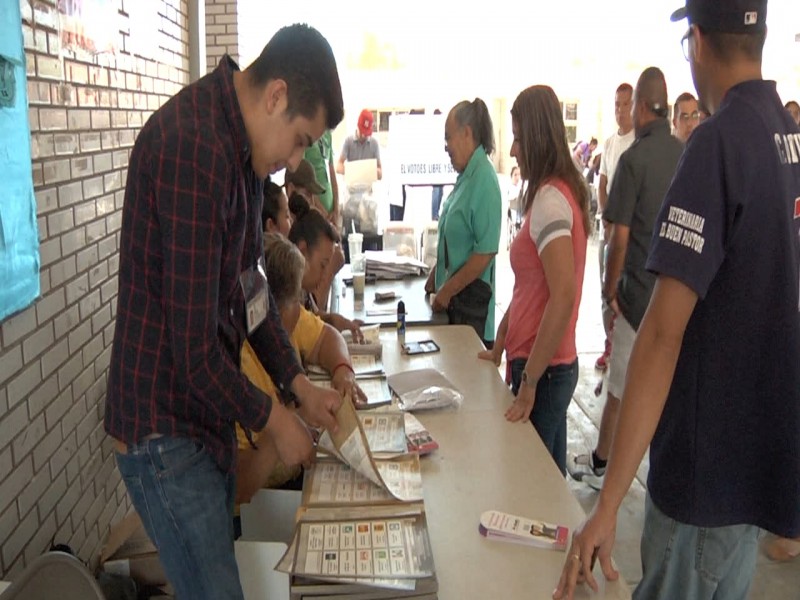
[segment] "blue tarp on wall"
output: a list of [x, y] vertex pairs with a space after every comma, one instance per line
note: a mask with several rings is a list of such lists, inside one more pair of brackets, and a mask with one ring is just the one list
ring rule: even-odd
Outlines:
[[25, 61], [21, 26], [20, 3], [16, 0], [1, 0], [0, 5], [0, 56], [12, 64], [15, 82], [14, 102], [10, 107], [0, 106], [0, 320], [28, 306], [40, 294], [39, 277], [39, 252], [35, 197], [33, 191]]

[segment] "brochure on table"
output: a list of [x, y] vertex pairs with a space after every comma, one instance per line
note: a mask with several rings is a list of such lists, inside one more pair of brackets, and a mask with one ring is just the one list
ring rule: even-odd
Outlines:
[[489, 539], [564, 551], [569, 540], [569, 529], [565, 526], [550, 523], [493, 510], [489, 510], [483, 513], [480, 518], [479, 529], [480, 534]]
[[421, 455], [427, 454], [439, 448], [439, 444], [432, 436], [425, 426], [410, 412], [404, 412], [404, 421], [406, 434], [407, 446], [409, 452], [415, 452]]

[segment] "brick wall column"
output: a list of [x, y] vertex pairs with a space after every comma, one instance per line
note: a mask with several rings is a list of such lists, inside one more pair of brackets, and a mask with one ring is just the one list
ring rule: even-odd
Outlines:
[[218, 64], [223, 54], [228, 54], [238, 63], [240, 58], [239, 47], [238, 19], [239, 13], [238, 0], [205, 0], [206, 45], [207, 67], [208, 72], [212, 71]]

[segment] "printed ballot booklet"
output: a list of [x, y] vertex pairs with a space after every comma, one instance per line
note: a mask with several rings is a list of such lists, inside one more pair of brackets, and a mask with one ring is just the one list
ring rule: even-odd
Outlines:
[[534, 546], [562, 551], [566, 550], [570, 531], [567, 527], [489, 509], [480, 516], [479, 530], [480, 534], [488, 539]]
[[[291, 544], [275, 569], [291, 575], [291, 598], [344, 598], [370, 600], [382, 598], [415, 598], [434, 597], [438, 590], [423, 500], [419, 454], [405, 452], [406, 440], [403, 414], [395, 412], [356, 413], [349, 398], [345, 398], [337, 414], [338, 430], [334, 433], [325, 432], [319, 443], [331, 456], [321, 457], [304, 474], [302, 502]], [[383, 448], [386, 457], [375, 456], [373, 448]]]

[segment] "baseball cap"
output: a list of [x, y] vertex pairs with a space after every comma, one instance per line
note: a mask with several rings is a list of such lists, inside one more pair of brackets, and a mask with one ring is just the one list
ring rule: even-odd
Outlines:
[[374, 119], [372, 112], [367, 109], [363, 109], [359, 116], [358, 125], [358, 129], [362, 136], [368, 137], [372, 135]]
[[687, 18], [690, 25], [695, 24], [712, 31], [728, 33], [754, 33], [766, 30], [767, 0], [686, 0], [686, 5], [676, 10], [671, 16], [671, 21], [677, 21]]
[[296, 169], [292, 172], [287, 169], [284, 180], [286, 184], [291, 183], [298, 187], [304, 188], [315, 194], [321, 194], [325, 192], [325, 188], [320, 185], [316, 178], [314, 168], [308, 160], [302, 159]]

